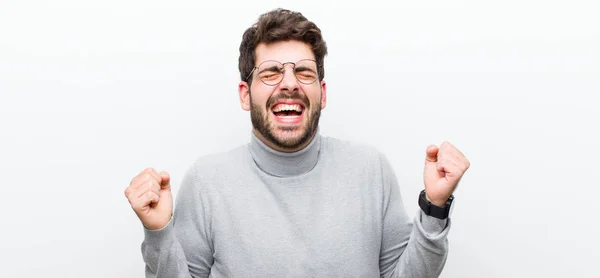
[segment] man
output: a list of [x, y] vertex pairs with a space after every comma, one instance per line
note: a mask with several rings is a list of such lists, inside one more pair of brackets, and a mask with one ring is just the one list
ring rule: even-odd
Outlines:
[[242, 109], [250, 111], [253, 128], [250, 143], [227, 152], [200, 157], [186, 174], [180, 188], [174, 212], [169, 174], [148, 168], [134, 178], [124, 192], [144, 227], [145, 237], [142, 247], [147, 277], [286, 277], [291, 276], [350, 277], [437, 277], [444, 266], [447, 254], [447, 236], [450, 225], [448, 213], [453, 191], [469, 164], [464, 155], [449, 143], [427, 147], [424, 176], [425, 188], [420, 197], [421, 208], [412, 222], [405, 211], [396, 177], [384, 155], [369, 147], [319, 135], [318, 128], [319, 117], [327, 102], [323, 63], [327, 50], [319, 28], [299, 13], [278, 9], [262, 15], [256, 24], [244, 33], [240, 48], [239, 67], [241, 78], [238, 88]]

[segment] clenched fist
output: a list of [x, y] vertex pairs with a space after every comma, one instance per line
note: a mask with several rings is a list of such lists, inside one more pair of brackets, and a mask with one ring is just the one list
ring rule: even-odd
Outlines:
[[173, 205], [173, 201], [170, 182], [170, 175], [166, 172], [157, 173], [153, 168], [147, 168], [131, 180], [130, 184], [125, 191], [125, 195], [144, 227], [150, 230], [161, 229], [167, 225], [172, 215]]
[[465, 172], [470, 167], [470, 163], [464, 155], [454, 146], [448, 142], [443, 142], [439, 148], [434, 145], [430, 145], [426, 150], [426, 154], [424, 174], [424, 182], [427, 199], [437, 206], [443, 207], [448, 199], [451, 195]]

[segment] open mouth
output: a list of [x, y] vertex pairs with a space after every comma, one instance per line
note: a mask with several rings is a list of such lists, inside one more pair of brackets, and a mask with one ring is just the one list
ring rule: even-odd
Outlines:
[[279, 117], [297, 116], [301, 115], [304, 109], [304, 107], [299, 104], [279, 104], [274, 106], [272, 110], [275, 115]]
[[279, 103], [274, 105], [271, 110], [275, 116], [276, 120], [283, 123], [295, 123], [299, 122], [302, 118], [303, 113], [305, 109], [304, 105], [297, 103], [288, 104], [284, 103]]

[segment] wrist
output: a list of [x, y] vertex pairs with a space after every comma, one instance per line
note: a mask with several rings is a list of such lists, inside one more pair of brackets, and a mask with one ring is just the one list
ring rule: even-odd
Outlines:
[[446, 200], [434, 199], [430, 198], [428, 194], [426, 192], [425, 196], [428, 201], [435, 205], [439, 207], [444, 207], [449, 198], [444, 199]]
[[454, 197], [452, 195], [441, 205], [436, 204], [432, 202], [426, 194], [426, 190], [422, 190], [419, 196], [418, 204], [425, 214], [437, 218], [442, 219], [446, 219], [450, 216], [453, 201]]

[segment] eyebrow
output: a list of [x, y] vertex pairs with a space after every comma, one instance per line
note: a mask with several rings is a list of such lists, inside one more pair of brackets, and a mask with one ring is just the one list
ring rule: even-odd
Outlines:
[[274, 66], [267, 68], [260, 71], [258, 72], [261, 73], [265, 71], [281, 71], [281, 69], [277, 66]]
[[295, 67], [294, 71], [295, 70], [296, 71], [300, 71], [307, 70], [313, 72], [315, 72], [312, 68], [304, 66], [299, 66], [301, 67]]

